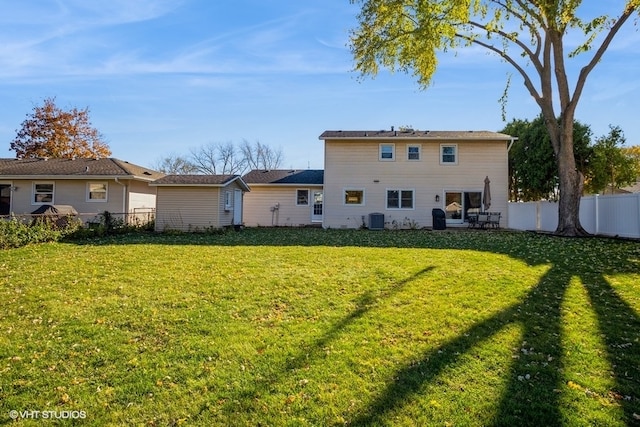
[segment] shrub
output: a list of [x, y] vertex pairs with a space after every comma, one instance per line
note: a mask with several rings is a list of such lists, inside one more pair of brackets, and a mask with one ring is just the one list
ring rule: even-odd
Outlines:
[[7, 220], [0, 220], [0, 249], [16, 248], [29, 244], [53, 241], [57, 241], [64, 237], [73, 233], [81, 227], [81, 222], [75, 219], [69, 218], [62, 227], [54, 221], [46, 221], [42, 220], [34, 221], [29, 224], [22, 221], [16, 217], [12, 217]]

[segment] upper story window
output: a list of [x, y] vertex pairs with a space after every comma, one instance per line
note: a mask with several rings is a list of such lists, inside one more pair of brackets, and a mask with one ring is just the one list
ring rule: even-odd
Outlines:
[[379, 160], [382, 161], [391, 161], [395, 160], [395, 144], [380, 144], [379, 147]]
[[107, 202], [107, 191], [108, 187], [106, 182], [91, 182], [87, 184], [87, 201], [96, 202]]
[[344, 205], [364, 205], [364, 190], [360, 189], [344, 189]]
[[53, 204], [54, 200], [54, 182], [44, 182], [40, 183], [33, 183], [33, 193], [32, 204]]
[[440, 145], [440, 164], [458, 164], [457, 145], [453, 144], [454, 145]]
[[298, 189], [296, 193], [296, 204], [299, 205], [308, 205], [309, 203], [309, 190], [303, 189]]
[[421, 146], [419, 145], [408, 145], [407, 148], [407, 160], [414, 160], [412, 161], [420, 160], [421, 156]]

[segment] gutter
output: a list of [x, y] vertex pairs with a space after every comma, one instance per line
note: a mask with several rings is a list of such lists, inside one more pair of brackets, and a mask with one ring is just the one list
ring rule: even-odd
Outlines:
[[516, 141], [519, 139], [516, 137], [512, 137], [510, 140], [507, 150], [508, 154], [510, 151], [510, 150], [515, 142]]

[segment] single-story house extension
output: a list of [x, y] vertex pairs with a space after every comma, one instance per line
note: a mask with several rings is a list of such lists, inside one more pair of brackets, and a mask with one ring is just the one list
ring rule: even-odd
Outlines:
[[156, 190], [148, 184], [164, 175], [160, 172], [113, 158], [102, 158], [98, 159], [82, 158], [71, 159], [43, 158], [13, 159], [0, 159], [0, 215], [14, 214], [18, 215], [29, 214], [43, 205], [72, 205], [84, 221], [90, 221], [99, 213], [108, 211], [115, 215], [123, 215], [129, 220], [142, 220], [153, 216], [156, 203]]
[[260, 169], [251, 171], [243, 176], [243, 180], [251, 187], [251, 192], [245, 195], [243, 221], [246, 226], [298, 226], [321, 225], [323, 214], [323, 188], [324, 170], [268, 170]]
[[422, 131], [411, 129], [392, 130], [354, 131], [326, 131], [318, 138], [324, 141], [324, 204], [323, 227], [328, 228], [419, 228], [432, 226], [437, 213], [446, 216], [446, 226], [468, 226], [470, 217], [481, 211], [501, 212], [501, 223], [507, 224], [508, 182], [508, 151], [515, 138], [505, 134], [487, 131]]
[[242, 222], [243, 208], [243, 193], [251, 190], [239, 175], [167, 175], [149, 184], [157, 189], [155, 230], [159, 232], [171, 230], [182, 231], [205, 231], [209, 229], [216, 229], [234, 225], [240, 226]]

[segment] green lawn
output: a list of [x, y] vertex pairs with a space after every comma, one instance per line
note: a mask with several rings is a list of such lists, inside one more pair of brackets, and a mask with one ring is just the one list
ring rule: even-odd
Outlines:
[[86, 416], [70, 422], [79, 425], [231, 425], [235, 426], [418, 425], [456, 426], [495, 425], [621, 425], [640, 423], [640, 243], [607, 239], [574, 239], [501, 231], [362, 231], [306, 229], [249, 229], [217, 235], [134, 235], [77, 242], [40, 244], [0, 252], [0, 424], [11, 423], [10, 410], [18, 411], [17, 425], [41, 425], [43, 421], [22, 411], [55, 411], [54, 416]]

